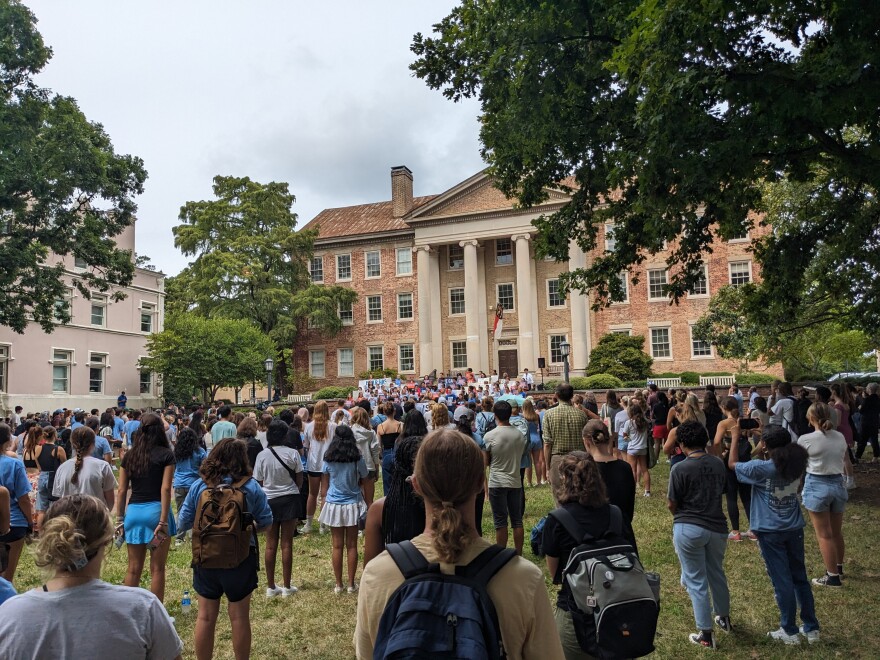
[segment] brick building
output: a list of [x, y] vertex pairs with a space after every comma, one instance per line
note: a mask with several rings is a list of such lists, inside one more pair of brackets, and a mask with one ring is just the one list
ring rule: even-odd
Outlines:
[[[350, 286], [358, 292], [358, 300], [340, 312], [345, 329], [333, 339], [306, 328], [295, 347], [296, 368], [309, 372], [321, 385], [353, 384], [361, 372], [390, 367], [404, 374], [425, 375], [432, 371], [497, 370], [499, 374], [538, 370], [539, 358], [545, 358], [547, 369], [556, 370], [562, 363], [560, 344], [566, 339], [570, 344], [572, 373], [585, 369], [591, 347], [608, 331], [644, 335], [647, 350], [655, 359], [654, 371], [732, 371], [738, 365], [715, 357], [712, 347], [692, 339], [691, 328], [704, 311], [712, 294], [724, 285], [747, 282], [758, 274], [748, 249], [751, 236], [716, 242], [706, 260], [706, 277], [677, 307], [661, 294], [667, 275], [663, 252], [634, 272], [640, 282], [634, 285], [628, 277], [626, 299], [598, 312], [591, 310], [587, 297], [573, 293], [566, 298], [558, 294], [558, 276], [565, 269], [583, 267], [592, 257], [573, 246], [568, 264], [535, 258], [532, 220], [563, 207], [570, 197], [562, 190], [548, 190], [549, 199], [532, 209], [518, 209], [500, 193], [484, 171], [435, 196], [413, 197], [413, 175], [407, 167], [394, 167], [391, 172], [392, 200], [323, 211], [305, 226], [319, 229], [311, 271], [314, 283]], [[614, 239], [611, 225], [601, 229], [597, 250], [604, 250]], [[492, 332], [498, 304], [504, 308], [503, 329], [497, 338]]]

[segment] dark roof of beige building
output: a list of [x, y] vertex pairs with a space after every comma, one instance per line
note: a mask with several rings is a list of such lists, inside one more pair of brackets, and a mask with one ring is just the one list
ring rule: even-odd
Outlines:
[[[402, 218], [393, 218], [392, 205], [392, 200], [381, 202], [329, 209], [325, 209], [303, 227], [303, 229], [312, 229], [319, 228], [319, 238], [324, 239], [362, 235], [386, 232], [411, 230], [410, 225]], [[413, 197], [413, 211], [434, 199], [437, 195]]]

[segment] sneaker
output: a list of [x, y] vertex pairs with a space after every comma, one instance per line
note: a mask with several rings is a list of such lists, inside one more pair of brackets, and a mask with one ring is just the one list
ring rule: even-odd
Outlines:
[[738, 542], [742, 541], [742, 539], [741, 535], [739, 531], [731, 531], [728, 535], [728, 540]]
[[348, 586], [347, 589], [347, 593], [352, 594], [357, 593], [359, 588], [357, 584], [356, 584]]
[[180, 547], [184, 545], [184, 540], [179, 538], [175, 540], [174, 547], [175, 549]]
[[767, 636], [774, 640], [782, 642], [787, 645], [800, 645], [800, 638], [797, 634], [793, 635], [788, 635], [782, 627], [777, 630], [773, 631], [767, 633]]
[[812, 579], [812, 584], [816, 586], [833, 587], [839, 588], [843, 586], [839, 575], [831, 575], [827, 573], [823, 577]]
[[819, 643], [820, 639], [820, 632], [817, 630], [806, 632], [803, 625], [799, 629], [799, 633], [804, 636], [809, 644]]
[[645, 491], [644, 493], [644, 497], [648, 498], [652, 496], [651, 495], [650, 491]]
[[848, 491], [856, 489], [856, 484], [854, 478], [855, 477], [846, 477], [845, 480], [845, 487]]
[[334, 594], [338, 595], [342, 593], [344, 590], [345, 589], [341, 586], [335, 586], [334, 589]]
[[749, 530], [748, 529], [745, 533], [746, 538], [747, 538], [752, 541], [758, 541], [758, 537], [757, 536], [753, 531]]
[[838, 574], [841, 580], [843, 580], [845, 576], [844, 573], [844, 568], [843, 564], [838, 564], [837, 566]]
[[298, 588], [292, 585], [289, 587], [281, 587], [281, 594], [282, 598], [286, 598], [291, 596], [298, 592]]
[[319, 528], [319, 534], [322, 535], [326, 534], [328, 528], [324, 523], [320, 523]]
[[271, 599], [283, 595], [283, 590], [278, 587], [266, 587], [266, 599]]
[[698, 633], [691, 633], [689, 636], [689, 641], [694, 644], [713, 650], [717, 649], [717, 644], [712, 633], [707, 631], [702, 631]]
[[729, 616], [715, 616], [714, 621], [716, 626], [718, 626], [720, 630], [726, 633], [732, 633], [732, 625], [731, 620]]

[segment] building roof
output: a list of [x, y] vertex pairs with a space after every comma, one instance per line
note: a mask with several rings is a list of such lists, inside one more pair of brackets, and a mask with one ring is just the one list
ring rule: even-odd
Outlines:
[[[325, 209], [305, 225], [302, 229], [310, 229], [319, 228], [319, 240], [396, 231], [406, 231], [411, 230], [410, 225], [402, 218], [394, 218], [391, 200], [380, 202], [337, 208]], [[413, 211], [434, 199], [436, 195], [413, 197]]]

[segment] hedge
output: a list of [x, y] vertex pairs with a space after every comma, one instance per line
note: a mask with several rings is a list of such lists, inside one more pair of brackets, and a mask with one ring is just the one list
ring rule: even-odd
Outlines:
[[770, 374], [746, 372], [748, 373], [735, 374], [735, 379], [738, 385], [756, 385], [769, 384], [778, 379], [778, 377]]
[[[575, 390], [602, 389], [612, 389], [624, 387], [623, 381], [610, 374], [595, 374], [595, 375], [583, 377], [572, 377], [569, 382]], [[554, 390], [563, 381], [559, 380], [549, 380], [544, 383], [545, 390]]]
[[315, 393], [312, 398], [315, 400], [324, 399], [343, 399], [348, 397], [350, 393], [354, 391], [357, 388], [350, 386], [341, 386], [337, 387], [333, 386], [328, 386], [323, 388], [322, 388]]

